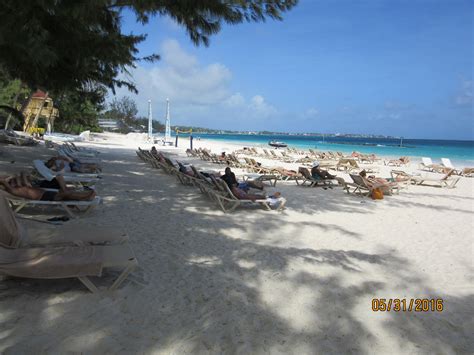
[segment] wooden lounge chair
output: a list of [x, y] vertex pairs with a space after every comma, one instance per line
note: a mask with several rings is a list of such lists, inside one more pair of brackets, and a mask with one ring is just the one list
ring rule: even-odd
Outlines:
[[344, 189], [349, 193], [351, 193], [350, 188], [354, 188], [353, 193], [361, 195], [367, 196], [371, 195], [373, 190], [377, 188], [382, 188], [385, 195], [391, 195], [399, 192], [400, 186], [396, 182], [392, 182], [387, 184], [381, 184], [376, 182], [375, 181], [373, 185], [369, 185], [360, 175], [353, 174], [349, 174], [353, 182], [345, 184]]
[[[312, 176], [308, 169], [304, 167], [300, 167], [299, 170], [300, 175], [301, 174], [302, 178], [296, 178], [295, 180], [297, 184], [297, 185], [313, 187], [324, 186], [331, 186], [337, 185], [333, 182], [337, 180], [323, 179], [317, 179]], [[301, 184], [300, 180], [302, 180]]]
[[287, 173], [286, 169], [279, 167], [277, 167], [272, 169], [272, 174], [277, 175], [281, 180], [285, 181], [301, 179], [304, 179], [301, 173], [297, 173], [291, 174]]
[[254, 200], [256, 201], [237, 199], [224, 181], [219, 179], [212, 178], [218, 189], [219, 189], [220, 193], [216, 194], [216, 200], [219, 206], [225, 213], [230, 212], [234, 210], [238, 207], [244, 205], [259, 205], [270, 211], [271, 209], [268, 199]]
[[401, 157], [398, 159], [391, 159], [387, 161], [384, 161], [384, 165], [389, 166], [393, 166], [398, 167], [403, 166], [408, 164], [410, 160], [409, 159], [408, 157]]
[[[77, 239], [73, 241], [69, 238], [61, 238], [59, 243], [35, 243], [35, 239], [30, 239], [30, 244], [24, 244], [19, 224], [4, 198], [0, 198], [0, 216], [2, 228], [0, 230], [0, 275], [13, 277], [43, 279], [77, 278], [93, 293], [99, 292], [98, 288], [88, 277], [93, 276], [101, 276], [103, 269], [121, 267], [123, 270], [108, 290], [116, 290], [138, 263], [130, 246], [126, 243], [127, 239], [121, 239], [120, 244], [102, 245], [92, 245], [98, 241], [89, 242], [88, 230], [82, 230], [85, 239]], [[103, 242], [106, 238], [97, 237]], [[78, 242], [86, 245], [77, 245]]]
[[264, 174], [252, 173], [248, 173], [243, 175], [243, 180], [246, 181], [251, 180], [263, 182], [269, 182], [271, 186], [275, 187], [277, 182], [280, 178], [276, 175], [272, 174]]
[[466, 177], [470, 177], [474, 176], [474, 168], [465, 167], [467, 168], [463, 168], [461, 172], [461, 175]]
[[91, 164], [99, 164], [101, 160], [95, 157], [91, 158], [92, 157], [83, 156], [72, 153], [68, 151], [66, 151], [62, 148], [57, 148], [57, 152], [59, 156], [68, 157], [80, 163]]

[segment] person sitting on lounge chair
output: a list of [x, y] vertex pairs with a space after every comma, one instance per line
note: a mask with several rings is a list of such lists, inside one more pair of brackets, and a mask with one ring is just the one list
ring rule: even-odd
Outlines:
[[150, 151], [162, 164], [166, 164], [166, 161], [164, 155], [155, 148], [155, 146], [153, 146]]
[[58, 156], [49, 159], [44, 165], [53, 171], [66, 173], [70, 172], [83, 173], [95, 173], [101, 170], [100, 169], [97, 164], [89, 163], [81, 163], [78, 161], [68, 157], [62, 156]]
[[66, 189], [64, 182], [61, 177], [57, 178], [58, 184], [61, 180], [60, 186], [63, 186], [57, 191], [52, 191], [37, 187], [32, 186], [29, 180], [23, 176], [18, 177], [2, 178], [0, 180], [0, 186], [4, 188], [10, 194], [18, 197], [31, 200], [52, 201], [92, 201], [95, 197], [95, 190], [78, 191]]
[[225, 168], [225, 174], [220, 177], [223, 181], [224, 180], [231, 190], [232, 190], [232, 188], [236, 187], [246, 192], [251, 188], [262, 190], [264, 189], [264, 184], [260, 181], [254, 181], [248, 180], [245, 182], [239, 183], [236, 178], [235, 174], [231, 171], [230, 167]]
[[3, 179], [9, 182], [12, 187], [23, 187], [21, 186], [37, 187], [47, 189], [60, 189], [67, 190], [68, 188], [64, 179], [63, 176], [59, 175], [55, 177], [50, 181], [36, 178], [24, 172], [20, 172], [22, 173], [16, 175], [12, 175], [0, 176], [0, 179]]
[[219, 159], [219, 161], [227, 162], [225, 161], [227, 161], [227, 157], [225, 152], [222, 152], [218, 159]]
[[341, 178], [331, 174], [327, 171], [321, 169], [318, 161], [314, 161], [312, 165], [311, 174], [314, 180], [337, 180], [339, 184], [340, 185], [344, 185], [344, 179]]
[[395, 182], [391, 182], [383, 178], [372, 176], [367, 176], [366, 170], [362, 170], [359, 174], [365, 182], [368, 187], [373, 189], [378, 188], [380, 188], [384, 194], [389, 195], [391, 194], [391, 191], [393, 187], [397, 187], [399, 185]]

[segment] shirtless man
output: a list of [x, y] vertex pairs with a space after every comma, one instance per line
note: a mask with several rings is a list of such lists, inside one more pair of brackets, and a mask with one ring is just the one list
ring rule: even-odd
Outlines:
[[49, 159], [45, 164], [48, 168], [54, 171], [59, 172], [68, 173], [66, 172], [87, 173], [96, 173], [102, 171], [97, 164], [89, 163], [82, 163], [78, 161], [68, 157], [61, 156], [57, 156]]
[[0, 186], [10, 194], [18, 197], [32, 200], [51, 201], [89, 201], [95, 198], [95, 190], [81, 191], [71, 190], [67, 188], [62, 177], [57, 177], [58, 183], [60, 189], [57, 191], [52, 191], [33, 186], [29, 177], [23, 173], [21, 175], [0, 178]]

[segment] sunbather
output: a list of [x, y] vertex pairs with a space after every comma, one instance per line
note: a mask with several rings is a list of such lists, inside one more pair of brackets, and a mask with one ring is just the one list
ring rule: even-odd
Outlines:
[[32, 186], [30, 182], [23, 176], [11, 178], [0, 178], [0, 186], [4, 188], [10, 194], [18, 197], [31, 200], [52, 201], [92, 201], [95, 197], [95, 190], [79, 191], [67, 189], [65, 187], [64, 180], [60, 186], [63, 185], [58, 191], [52, 191], [37, 187]]
[[191, 167], [187, 166], [182, 163], [178, 161], [177, 162], [177, 163], [179, 167], [179, 171], [184, 174], [190, 176], [194, 177], [195, 175]]
[[272, 195], [269, 196], [261, 194], [250, 194], [236, 186], [234, 186], [231, 190], [233, 194], [237, 199], [242, 200], [249, 200], [253, 201], [260, 200], [265, 200], [271, 206], [279, 209], [280, 210], [284, 208], [286, 201], [286, 199], [282, 197], [280, 192], [276, 192]]
[[366, 170], [362, 170], [359, 174], [365, 182], [368, 187], [373, 189], [378, 188], [380, 188], [384, 194], [390, 195], [391, 193], [392, 188], [397, 187], [399, 185], [395, 182], [391, 182], [383, 178], [372, 176], [367, 176]]
[[95, 173], [101, 170], [97, 164], [89, 163], [82, 163], [69, 157], [62, 156], [58, 156], [49, 159], [45, 164], [47, 167], [53, 171], [65, 173], [69, 172], [84, 173]]
[[260, 181], [254, 181], [248, 180], [244, 182], [239, 183], [236, 178], [235, 174], [231, 171], [230, 167], [225, 168], [225, 174], [220, 177], [223, 181], [224, 180], [231, 190], [232, 190], [232, 188], [236, 187], [246, 192], [251, 188], [255, 188], [261, 190], [265, 189], [264, 188], [264, 184]]
[[319, 180], [337, 180], [340, 185], [344, 185], [344, 179], [343, 179], [331, 174], [327, 171], [321, 169], [318, 161], [314, 161], [312, 165], [311, 174], [314, 179]]

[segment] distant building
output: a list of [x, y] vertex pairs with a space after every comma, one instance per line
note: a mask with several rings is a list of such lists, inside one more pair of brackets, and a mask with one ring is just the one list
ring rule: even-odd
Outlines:
[[99, 127], [106, 131], [115, 131], [121, 128], [121, 124], [122, 123], [117, 120], [113, 119], [99, 119], [98, 121]]

